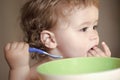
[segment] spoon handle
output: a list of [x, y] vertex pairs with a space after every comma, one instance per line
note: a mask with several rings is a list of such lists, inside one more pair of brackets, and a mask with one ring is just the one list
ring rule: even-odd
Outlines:
[[33, 52], [40, 54], [44, 54], [49, 56], [53, 58], [57, 58], [55, 59], [59, 58], [58, 59], [63, 57], [61, 56], [50, 54], [40, 49], [35, 48], [31, 48], [30, 46], [29, 51], [30, 53], [34, 53]]

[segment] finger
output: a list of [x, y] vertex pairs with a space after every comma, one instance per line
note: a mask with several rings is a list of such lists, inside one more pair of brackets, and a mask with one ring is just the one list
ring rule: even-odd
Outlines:
[[111, 52], [109, 48], [104, 41], [103, 43], [102, 41], [102, 46], [104, 51], [106, 54], [106, 56], [111, 56]]
[[93, 57], [93, 55], [89, 53], [87, 56], [89, 57]]
[[90, 54], [88, 50], [87, 57], [90, 57]]
[[93, 56], [90, 52], [90, 50], [89, 52], [88, 50], [87, 57], [93, 57]]
[[103, 57], [107, 55], [99, 48], [97, 47], [92, 48], [95, 50], [98, 55]]
[[24, 43], [24, 45], [23, 49], [25, 49], [25, 50], [29, 51], [29, 45], [26, 43]]
[[90, 54], [93, 56], [99, 57], [97, 56], [99, 56], [96, 52], [95, 50], [90, 50]]
[[10, 49], [11, 44], [9, 43], [8, 42], [5, 46], [4, 50], [6, 51]]
[[17, 42], [12, 42], [11, 45], [11, 49], [15, 49], [17, 46]]
[[24, 45], [24, 42], [20, 42], [18, 43], [17, 44], [17, 48], [19, 49], [23, 49]]

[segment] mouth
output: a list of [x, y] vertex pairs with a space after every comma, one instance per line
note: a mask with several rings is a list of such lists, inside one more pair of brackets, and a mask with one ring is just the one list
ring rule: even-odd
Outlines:
[[89, 47], [88, 54], [89, 52], [90, 51], [95, 49], [93, 48], [98, 46], [97, 45], [92, 46], [90, 49]]

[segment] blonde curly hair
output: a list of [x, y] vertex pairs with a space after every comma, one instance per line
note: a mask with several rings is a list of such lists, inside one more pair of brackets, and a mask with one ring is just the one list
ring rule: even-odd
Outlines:
[[[67, 9], [71, 10], [75, 7], [77, 6], [82, 7], [82, 6], [86, 7], [92, 5], [96, 6], [97, 8], [98, 6], [98, 0], [29, 0], [29, 1], [25, 3], [21, 10], [21, 27], [23, 30], [25, 34], [25, 39], [24, 37], [25, 42], [30, 43], [28, 44], [32, 47], [34, 47], [47, 51], [48, 53], [50, 49], [45, 46], [40, 40], [40, 35], [43, 30], [49, 30], [53, 28], [57, 23], [58, 19], [63, 16], [64, 16], [63, 10]], [[41, 58], [42, 58], [46, 57], [43, 55], [39, 55], [40, 59]], [[38, 55], [34, 54], [34, 57], [37, 57]]]

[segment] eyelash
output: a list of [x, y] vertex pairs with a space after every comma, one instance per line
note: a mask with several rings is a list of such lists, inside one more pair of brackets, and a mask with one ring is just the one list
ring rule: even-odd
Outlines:
[[96, 30], [98, 26], [96, 25], [92, 27], [94, 28], [92, 29]]
[[88, 27], [83, 27], [85, 28], [80, 29], [80, 31], [85, 32], [87, 31]]
[[[85, 27], [81, 29], [80, 30], [80, 31], [85, 32], [86, 32], [89, 27]], [[98, 26], [96, 24], [94, 27], [93, 25], [93, 29], [96, 30]]]

